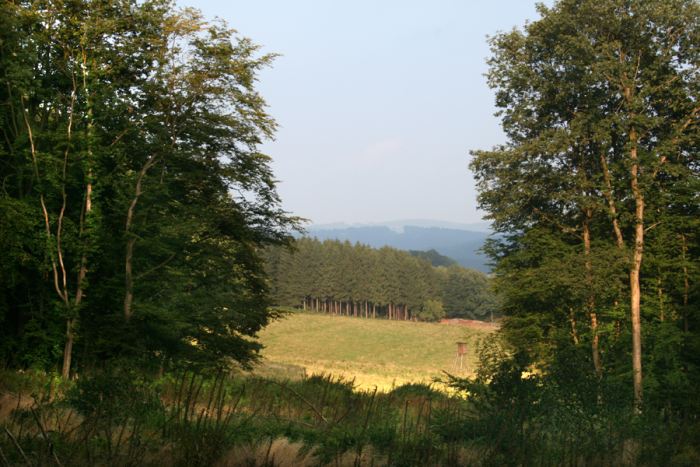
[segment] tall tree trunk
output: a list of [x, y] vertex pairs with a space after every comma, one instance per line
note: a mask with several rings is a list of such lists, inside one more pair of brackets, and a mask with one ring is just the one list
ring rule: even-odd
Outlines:
[[[49, 256], [52, 267], [54, 287], [66, 310], [70, 314], [70, 300], [67, 287], [67, 274], [62, 258], [60, 239], [61, 228], [59, 226], [57, 237], [56, 248], [58, 256], [58, 262], [52, 246], [49, 252]], [[70, 375], [73, 341], [73, 322], [70, 316], [66, 322], [66, 341], [64, 345], [62, 372], [62, 377], [67, 379]], [[22, 98], [23, 117], [30, 145], [30, 150], [36, 183], [40, 185], [40, 175], [38, 167], [37, 154], [32, 127], [25, 102]], [[43, 192], [39, 192], [39, 198], [48, 242], [52, 236], [50, 219]], [[72, 93], [69, 114], [69, 120], [67, 128], [69, 142], [72, 134], [73, 111], [76, 93], [75, 78], [73, 84], [74, 88]], [[64, 154], [63, 184], [65, 184], [68, 151], [71, 144], [67, 144]], [[59, 265], [62, 272], [62, 281], [59, 280]], [[63, 198], [65, 204], [65, 188], [63, 189]], [[59, 217], [62, 225], [62, 213]], [[63, 213], [66, 208], [61, 208]]]
[[125, 224], [125, 235], [127, 239], [125, 255], [125, 292], [123, 302], [123, 313], [125, 321], [129, 321], [133, 313], [133, 301], [134, 297], [133, 286], [133, 256], [136, 237], [131, 231], [136, 207], [140, 197], [143, 193], [142, 184], [146, 174], [151, 167], [155, 164], [157, 160], [155, 156], [151, 156], [144, 165], [139, 172], [134, 189], [134, 194], [128, 209]]
[[645, 203], [643, 194], [639, 186], [638, 176], [639, 172], [639, 163], [637, 149], [637, 132], [633, 127], [629, 134], [631, 163], [630, 172], [630, 182], [635, 204], [635, 215], [634, 246], [631, 266], [629, 275], [630, 281], [630, 307], [632, 327], [632, 360], [635, 410], [641, 411], [643, 396], [642, 353], [641, 338], [641, 322], [640, 309], [641, 297], [640, 274], [643, 257], [644, 243], [644, 213]]
[[[93, 155], [92, 148], [94, 127], [92, 102], [87, 84], [87, 56], [83, 49], [82, 54], [82, 67], [83, 89], [86, 97], [87, 113], [87, 121], [86, 134], [87, 148], [85, 161], [87, 168], [84, 206], [80, 218], [79, 237], [83, 237], [86, 226], [86, 221], [92, 211], [92, 163]], [[74, 326], [82, 303], [84, 282], [87, 274], [87, 253], [84, 243], [80, 263], [76, 287], [76, 292], [73, 305], [69, 311], [70, 316], [66, 319], [66, 341], [64, 347], [62, 371], [62, 377], [67, 380], [70, 376], [74, 338]], [[65, 181], [68, 155], [68, 144], [64, 157], [63, 205], [59, 217], [59, 230], [57, 234], [57, 247], [59, 255], [59, 261], [64, 272], [64, 296], [68, 298], [68, 293], [59, 238], [61, 233], [62, 220], [66, 205]], [[73, 89], [68, 128], [68, 140], [70, 143], [73, 117], [73, 107], [77, 92], [76, 76], [72, 74]]]
[[592, 215], [591, 208], [585, 209], [585, 217], [583, 223], [584, 262], [586, 277], [586, 283], [588, 288], [587, 309], [589, 315], [592, 335], [591, 346], [592, 358], [596, 374], [599, 379], [602, 375], [602, 366], [600, 358], [598, 329], [597, 314], [595, 310], [595, 296], [593, 290], [593, 276], [591, 260], [591, 249], [590, 222]]
[[[81, 45], [81, 63], [83, 91], [85, 95], [86, 115], [87, 119], [86, 128], [86, 153], [85, 160], [86, 172], [85, 201], [80, 219], [80, 234], [81, 240], [91, 222], [87, 222], [92, 214], [93, 171], [92, 166], [93, 162], [94, 128], [94, 124], [92, 100], [88, 83], [88, 62], [86, 48]], [[87, 244], [89, 240], [89, 235], [83, 242], [83, 251], [80, 258], [80, 267], [77, 280], [74, 300], [70, 315], [66, 321], [66, 343], [63, 350], [63, 367], [61, 373], [64, 379], [70, 377], [70, 369], [73, 352], [74, 328], [83, 299], [85, 283], [88, 271], [87, 260]], [[73, 106], [78, 88], [75, 75], [72, 75], [73, 89], [71, 108], [68, 129], [68, 140], [71, 140], [71, 128], [73, 121]], [[63, 217], [66, 204], [65, 183], [64, 179], [63, 207], [59, 217]], [[64, 159], [64, 178], [68, 160], [67, 149]]]
[[[620, 251], [624, 250], [625, 244], [622, 232], [619, 223], [617, 210], [612, 187], [611, 178], [605, 155], [601, 153], [600, 158], [605, 188], [602, 190], [608, 204], [609, 216], [612, 222], [616, 245]], [[621, 323], [619, 319], [617, 319], [614, 324], [615, 334], [616, 338], [620, 336]], [[614, 306], [618, 305], [618, 300], [614, 300]], [[619, 289], [619, 297], [623, 294]]]

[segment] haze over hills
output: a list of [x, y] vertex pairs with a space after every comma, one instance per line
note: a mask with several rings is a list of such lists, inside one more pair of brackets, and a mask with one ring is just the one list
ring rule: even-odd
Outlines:
[[313, 224], [309, 229], [328, 230], [368, 227], [387, 227], [395, 231], [402, 232], [406, 226], [433, 228], [441, 228], [491, 233], [490, 224], [487, 222], [465, 223], [425, 219], [401, 219], [392, 221], [382, 222], [352, 223], [339, 222], [323, 224]]
[[490, 232], [486, 223], [472, 224], [463, 224], [421, 220], [407, 220], [390, 222], [379, 224], [357, 224], [353, 225], [339, 224], [313, 225], [307, 228], [307, 236], [318, 238], [319, 240], [334, 239], [358, 242], [377, 248], [388, 246], [404, 250], [434, 250], [457, 261], [462, 266], [486, 272], [490, 271], [487, 257], [479, 251]]

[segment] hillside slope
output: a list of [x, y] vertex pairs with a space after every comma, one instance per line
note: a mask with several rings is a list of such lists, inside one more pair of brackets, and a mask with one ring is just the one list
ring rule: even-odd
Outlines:
[[455, 260], [464, 267], [476, 269], [485, 272], [489, 272], [488, 258], [479, 251], [489, 234], [488, 232], [436, 227], [423, 227], [406, 225], [401, 231], [385, 226], [370, 226], [335, 228], [321, 228], [312, 226], [308, 229], [307, 236], [323, 240], [330, 239], [347, 240], [354, 243], [359, 242], [376, 248], [388, 246], [404, 250], [428, 250], [432, 249]]
[[[320, 315], [305, 313], [294, 313], [271, 324], [260, 333], [261, 342], [267, 347], [263, 350], [264, 367], [296, 366], [305, 368], [307, 374], [328, 373], [355, 380], [359, 388], [372, 389], [375, 385], [381, 390], [389, 390], [392, 386], [413, 382], [430, 382], [433, 377], [445, 376], [442, 371], [463, 375], [470, 374], [475, 369], [476, 359], [474, 350], [477, 341], [491, 333], [492, 329], [473, 329], [469, 327], [430, 323], [390, 321]], [[456, 341], [466, 341], [468, 351], [463, 361], [462, 370], [455, 366]]]

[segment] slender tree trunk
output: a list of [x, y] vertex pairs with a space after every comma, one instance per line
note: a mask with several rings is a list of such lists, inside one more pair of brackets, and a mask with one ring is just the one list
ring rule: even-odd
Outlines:
[[[608, 204], [609, 216], [612, 222], [616, 245], [620, 251], [624, 250], [625, 244], [622, 232], [619, 223], [617, 210], [612, 188], [611, 178], [605, 155], [601, 153], [600, 158], [605, 188], [602, 190]], [[620, 334], [621, 324], [619, 318], [614, 323], [615, 335], [618, 338]], [[614, 300], [614, 305], [618, 306], [618, 301]], [[619, 297], [623, 294], [619, 289]]]
[[569, 310], [569, 320], [570, 322], [572, 339], [575, 345], [579, 345], [579, 339], [578, 335], [576, 318], [574, 312], [574, 311], [571, 307]]
[[123, 301], [123, 313], [125, 321], [129, 321], [133, 313], [133, 301], [134, 297], [133, 286], [133, 258], [136, 236], [132, 235], [131, 229], [132, 229], [135, 210], [140, 197], [143, 193], [142, 186], [143, 181], [147, 172], [157, 161], [156, 157], [151, 156], [140, 170], [137, 178], [134, 190], [134, 195], [128, 209], [125, 224], [125, 235], [127, 238], [125, 256], [125, 293]]
[[[81, 214], [79, 232], [82, 239], [87, 224], [86, 220], [90, 217], [92, 210], [92, 193], [93, 189], [92, 182], [93, 175], [92, 170], [93, 155], [92, 146], [94, 134], [93, 109], [87, 82], [87, 56], [83, 49], [82, 54], [82, 67], [83, 89], [86, 97], [87, 113], [86, 139], [87, 143], [86, 160], [87, 167], [84, 208]], [[70, 376], [74, 338], [74, 327], [79, 311], [82, 301], [87, 270], [87, 254], [84, 243], [80, 263], [76, 287], [76, 292], [73, 305], [66, 323], [66, 339], [63, 358], [62, 377], [67, 380]], [[73, 90], [68, 129], [68, 138], [70, 142], [73, 116], [73, 105], [77, 92], [76, 76], [72, 74]], [[68, 146], [64, 158], [64, 169], [63, 202], [60, 217], [62, 219], [66, 204], [65, 182]], [[65, 269], [62, 265], [64, 273], [64, 293], [67, 299], [68, 293], [65, 277]], [[61, 248], [58, 245], [59, 263], [63, 263]], [[61, 236], [60, 227], [56, 237]]]
[[[57, 239], [58, 266], [54, 254], [52, 246], [49, 255], [52, 267], [54, 287], [66, 310], [70, 313], [70, 299], [68, 295], [65, 266], [62, 260], [62, 256], [60, 243], [60, 239]], [[66, 322], [66, 341], [64, 345], [62, 372], [62, 377], [66, 379], [70, 376], [70, 368], [72, 355], [73, 339], [73, 320], [69, 317]], [[22, 98], [23, 116], [27, 131], [36, 182], [40, 183], [40, 176], [38, 168], [37, 153], [32, 128], [24, 100]], [[49, 214], [47, 209], [43, 192], [40, 192], [39, 198], [45, 225], [47, 240], [50, 240], [52, 236]], [[73, 109], [75, 101], [75, 81], [72, 95], [69, 113], [68, 134], [68, 139], [70, 142], [71, 136], [73, 113]], [[67, 145], [64, 155], [64, 185], [66, 171], [68, 150], [71, 145]], [[62, 288], [59, 282], [58, 264], [60, 265], [62, 273]], [[63, 192], [64, 205], [65, 203], [65, 188]], [[58, 236], [62, 230], [59, 226]], [[65, 207], [61, 209], [64, 213]], [[62, 213], [60, 218], [62, 222]]]
[[587, 301], [587, 307], [590, 320], [592, 338], [591, 345], [592, 358], [596, 374], [599, 379], [602, 375], [602, 366], [600, 358], [598, 329], [597, 314], [595, 310], [595, 296], [593, 290], [593, 274], [591, 260], [591, 254], [590, 221], [592, 213], [589, 207], [585, 212], [585, 217], [583, 223], [584, 263], [586, 277], [586, 281], [589, 291], [589, 295]]
[[70, 371], [72, 359], [72, 353], [74, 337], [73, 336], [73, 330], [74, 320], [71, 318], [69, 318], [66, 323], [66, 341], [64, 345], [63, 359], [62, 370], [62, 378], [67, 379], [70, 377]]
[[641, 336], [641, 322], [640, 309], [641, 297], [640, 274], [643, 257], [644, 243], [644, 215], [645, 201], [638, 182], [639, 163], [637, 151], [637, 132], [633, 127], [629, 136], [631, 146], [630, 151], [631, 166], [630, 171], [630, 181], [635, 203], [635, 215], [634, 246], [631, 266], [629, 275], [630, 281], [630, 307], [632, 327], [632, 356], [634, 399], [636, 411], [641, 411], [643, 395], [642, 353]]
[[614, 200], [611, 179], [605, 155], [601, 154], [600, 158], [605, 186], [603, 193], [608, 204], [609, 213], [611, 218], [617, 246], [621, 249], [624, 247], [624, 242], [618, 219], [618, 215], [615, 201]]

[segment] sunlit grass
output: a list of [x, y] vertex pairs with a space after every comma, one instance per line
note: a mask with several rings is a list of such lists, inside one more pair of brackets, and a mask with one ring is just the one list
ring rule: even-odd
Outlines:
[[[472, 374], [476, 366], [475, 348], [477, 341], [491, 331], [430, 323], [407, 322], [331, 316], [307, 313], [293, 313], [269, 326], [260, 334], [261, 342], [265, 345], [263, 365], [278, 366], [292, 365], [304, 368], [308, 375], [320, 373], [336, 375], [355, 382], [358, 389], [377, 389], [385, 391], [402, 384], [420, 382], [429, 383], [436, 377], [444, 376], [443, 371], [463, 376]], [[461, 371], [456, 364], [456, 341], [467, 342], [468, 353], [464, 358]]]

